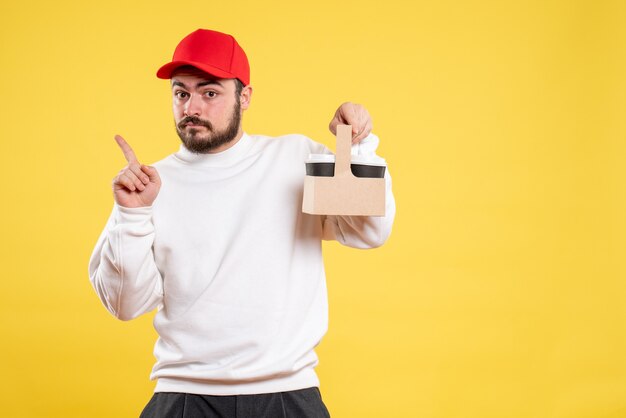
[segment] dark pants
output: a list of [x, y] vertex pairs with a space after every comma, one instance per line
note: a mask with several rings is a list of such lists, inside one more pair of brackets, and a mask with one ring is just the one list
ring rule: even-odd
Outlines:
[[140, 418], [330, 418], [329, 413], [322, 400], [318, 388], [314, 387], [306, 389], [284, 392], [253, 395], [221, 396], [201, 395], [163, 392], [155, 393], [142, 412]]

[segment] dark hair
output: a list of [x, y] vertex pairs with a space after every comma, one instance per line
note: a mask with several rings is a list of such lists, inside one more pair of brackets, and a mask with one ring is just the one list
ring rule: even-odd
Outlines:
[[244, 84], [238, 79], [234, 79], [235, 83], [235, 97], [238, 99], [241, 94], [244, 87]]

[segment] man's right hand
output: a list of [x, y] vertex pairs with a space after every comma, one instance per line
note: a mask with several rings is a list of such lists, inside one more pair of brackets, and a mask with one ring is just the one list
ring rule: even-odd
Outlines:
[[115, 202], [120, 206], [133, 208], [151, 206], [158, 194], [161, 185], [161, 181], [157, 170], [153, 167], [143, 165], [139, 163], [132, 149], [126, 141], [120, 136], [116, 134], [115, 139], [121, 149], [128, 164], [125, 168], [121, 170], [113, 180], [112, 186]]

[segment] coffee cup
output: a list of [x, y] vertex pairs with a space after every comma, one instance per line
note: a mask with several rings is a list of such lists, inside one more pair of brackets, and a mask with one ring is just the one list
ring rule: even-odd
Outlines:
[[[351, 172], [355, 177], [364, 178], [383, 178], [386, 168], [386, 163], [383, 158], [376, 156], [371, 156], [353, 155], [351, 158]], [[310, 176], [321, 177], [333, 177], [335, 169], [335, 155], [331, 154], [310, 154], [308, 159], [305, 162], [306, 170], [306, 174]]]

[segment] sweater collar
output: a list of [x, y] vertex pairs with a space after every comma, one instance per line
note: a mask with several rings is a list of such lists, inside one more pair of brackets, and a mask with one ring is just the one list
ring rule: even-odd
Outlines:
[[226, 166], [241, 160], [246, 154], [251, 144], [250, 136], [244, 132], [242, 136], [234, 145], [227, 149], [218, 153], [213, 153], [201, 154], [190, 152], [182, 143], [179, 148], [179, 151], [174, 154], [176, 158], [186, 163], [193, 164], [198, 164], [216, 166]]

